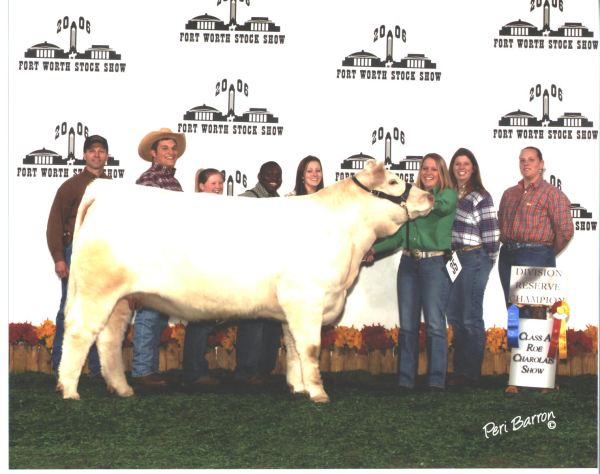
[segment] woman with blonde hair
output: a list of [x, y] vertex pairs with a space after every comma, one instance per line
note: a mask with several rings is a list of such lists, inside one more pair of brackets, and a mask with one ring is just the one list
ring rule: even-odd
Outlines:
[[403, 249], [397, 276], [397, 293], [400, 323], [399, 342], [399, 375], [398, 384], [400, 388], [410, 390], [415, 388], [418, 365], [419, 339], [419, 329], [422, 311], [427, 329], [427, 345], [428, 365], [426, 385], [433, 390], [443, 390], [445, 386], [447, 366], [447, 335], [445, 314], [451, 282], [445, 266], [445, 255], [450, 252], [452, 231], [457, 199], [445, 161], [439, 154], [430, 153], [424, 156], [417, 179], [416, 186], [433, 194], [435, 198], [434, 207], [428, 215], [408, 222], [393, 235], [375, 244], [373, 250], [376, 255], [389, 253], [399, 248]]

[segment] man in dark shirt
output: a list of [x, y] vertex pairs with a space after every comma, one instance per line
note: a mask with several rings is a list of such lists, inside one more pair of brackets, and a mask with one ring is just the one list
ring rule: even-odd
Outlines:
[[[82, 172], [73, 176], [65, 181], [58, 189], [51, 208], [48, 220], [46, 234], [48, 247], [54, 262], [56, 275], [61, 279], [62, 294], [59, 308], [56, 318], [56, 329], [52, 352], [52, 367], [55, 374], [58, 370], [62, 354], [62, 347], [64, 332], [64, 309], [67, 293], [69, 271], [71, 256], [73, 231], [78, 208], [88, 184], [97, 178], [110, 179], [103, 171], [108, 158], [108, 143], [104, 137], [97, 135], [93, 135], [86, 138], [83, 149], [86, 165]], [[91, 375], [94, 376], [100, 374], [100, 365], [97, 350], [94, 343], [89, 352], [88, 365]]]
[[[280, 322], [267, 319], [258, 319], [254, 320], [239, 320], [238, 325], [236, 343], [236, 367], [234, 377], [237, 381], [252, 385], [258, 385], [264, 383], [275, 367], [282, 331]], [[280, 197], [277, 192], [282, 182], [282, 170], [278, 163], [272, 161], [262, 164], [258, 176], [258, 182], [255, 187], [246, 191], [239, 196], [263, 198]]]

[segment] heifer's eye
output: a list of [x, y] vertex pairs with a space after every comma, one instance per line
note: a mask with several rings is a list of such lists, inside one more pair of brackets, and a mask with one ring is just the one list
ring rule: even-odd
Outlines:
[[397, 185], [400, 183], [397, 180], [393, 179], [392, 179], [388, 181], [388, 185], [393, 186], [393, 185]]

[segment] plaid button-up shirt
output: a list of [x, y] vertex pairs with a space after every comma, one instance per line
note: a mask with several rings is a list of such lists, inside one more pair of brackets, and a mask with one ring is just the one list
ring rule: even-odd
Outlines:
[[154, 187], [175, 191], [183, 191], [179, 181], [174, 176], [175, 172], [175, 168], [163, 166], [159, 164], [153, 163], [151, 167], [140, 176], [136, 182], [136, 184]]
[[514, 242], [536, 243], [554, 246], [556, 251], [560, 251], [573, 236], [574, 232], [573, 220], [570, 211], [570, 202], [563, 192], [542, 179], [539, 179], [525, 188], [523, 179], [517, 185], [506, 190], [503, 195], [500, 203], [498, 217], [500, 232], [500, 239], [503, 243]]
[[482, 194], [476, 191], [473, 191], [458, 201], [452, 232], [452, 249], [459, 249], [466, 246], [474, 246], [482, 244], [489, 257], [492, 261], [496, 260], [499, 250], [500, 243], [499, 238], [500, 234], [496, 211], [494, 207], [493, 200], [489, 193]]

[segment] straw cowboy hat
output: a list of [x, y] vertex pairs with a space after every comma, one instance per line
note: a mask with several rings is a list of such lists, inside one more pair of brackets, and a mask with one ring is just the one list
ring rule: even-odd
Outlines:
[[180, 157], [184, 154], [186, 147], [186, 142], [185, 135], [181, 133], [174, 133], [168, 128], [162, 128], [157, 131], [149, 132], [141, 141], [138, 147], [138, 154], [144, 160], [152, 162], [153, 158], [151, 154], [151, 148], [152, 144], [159, 140], [166, 139], [172, 139], [177, 143], [178, 149], [178, 156]]

